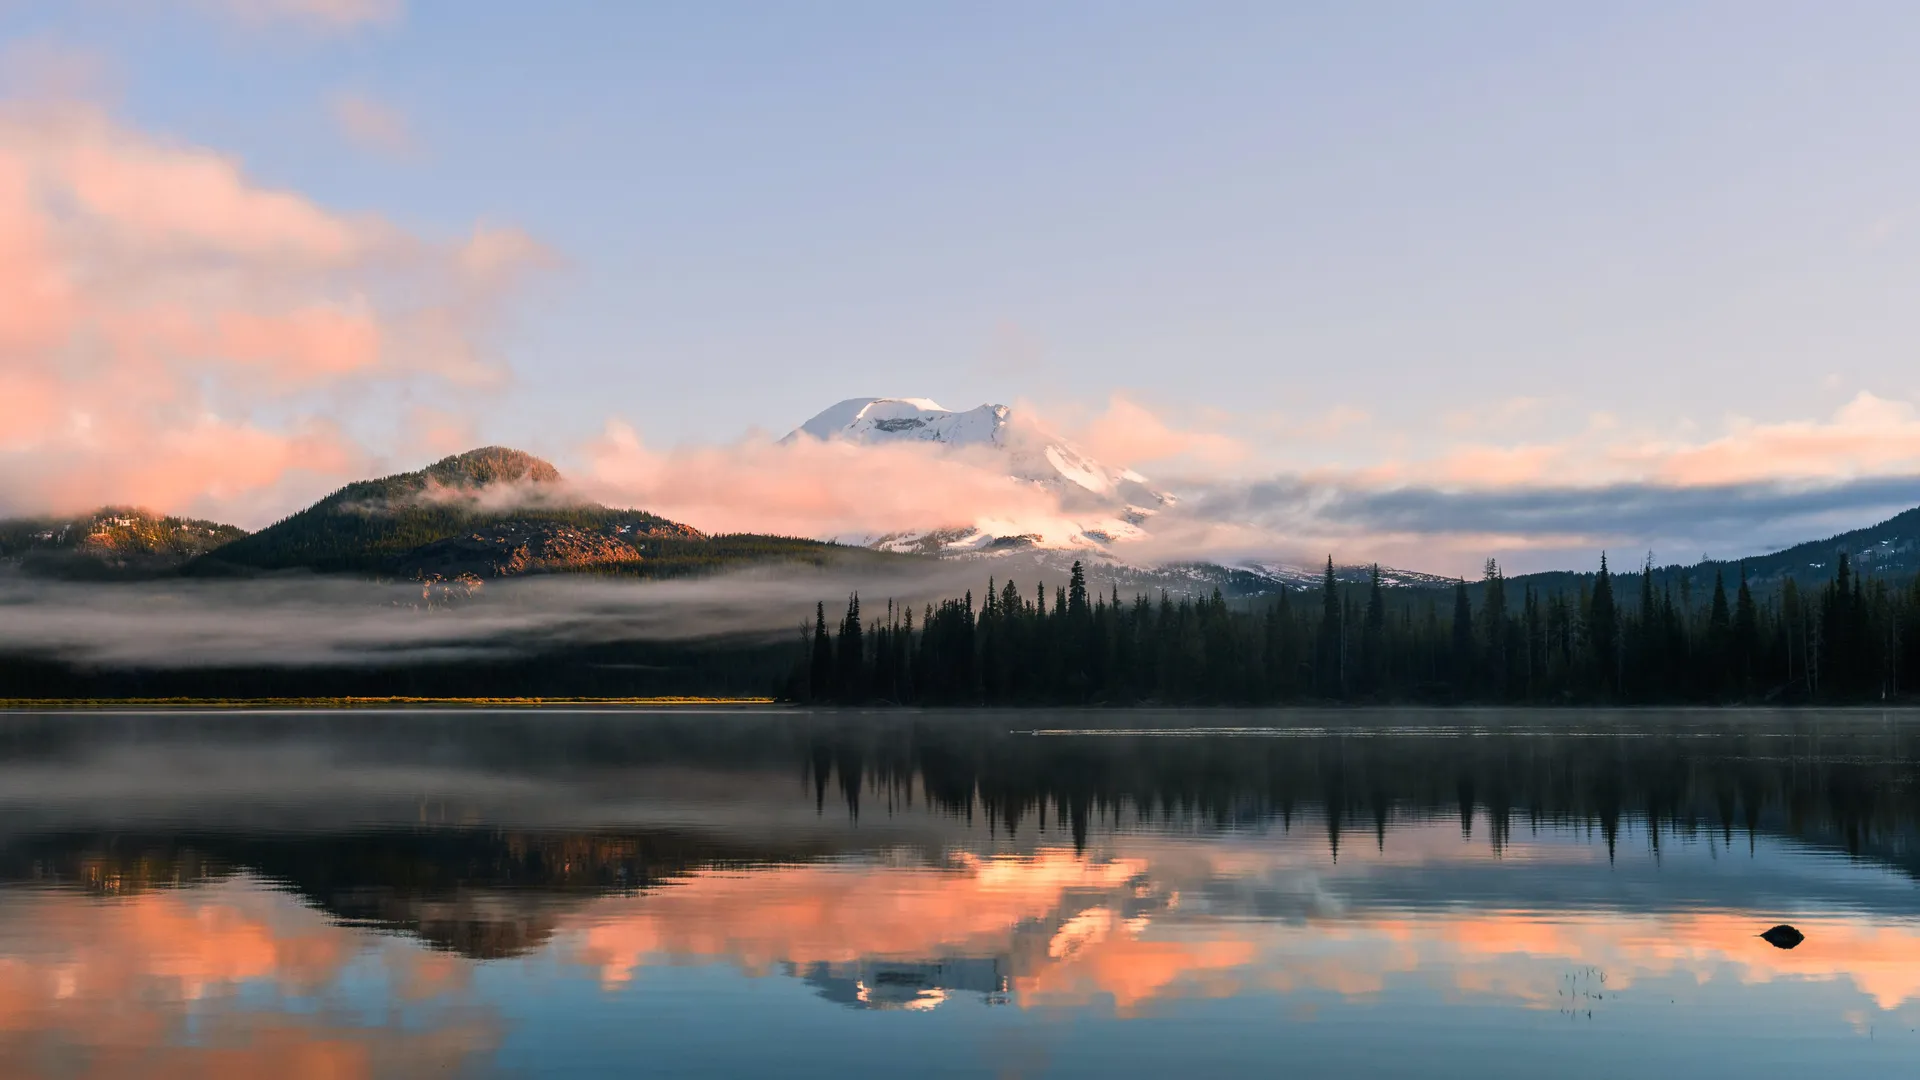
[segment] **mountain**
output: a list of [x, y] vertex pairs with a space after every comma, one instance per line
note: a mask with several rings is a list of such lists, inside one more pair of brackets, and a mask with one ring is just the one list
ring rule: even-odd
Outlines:
[[[1270, 561], [1250, 561], [1227, 565], [1198, 561], [1152, 566], [1129, 556], [1128, 544], [1149, 537], [1154, 517], [1179, 500], [1134, 470], [1100, 462], [1074, 444], [1003, 405], [985, 404], [966, 411], [948, 410], [927, 398], [852, 398], [822, 411], [782, 439], [786, 444], [804, 438], [872, 446], [896, 443], [930, 443], [1005, 469], [1009, 476], [1048, 491], [1064, 512], [1059, 520], [944, 523], [906, 532], [838, 538], [878, 550], [950, 557], [991, 557], [1005, 564], [1001, 573], [1064, 578], [1074, 560], [1087, 561], [1099, 581], [1118, 584], [1121, 589], [1205, 594], [1218, 587], [1226, 596], [1262, 595], [1279, 589], [1318, 586], [1324, 569]], [[1450, 585], [1453, 579], [1395, 569], [1386, 573], [1386, 583], [1397, 588]], [[1367, 580], [1367, 567], [1337, 567], [1336, 576], [1347, 583]]]
[[590, 570], [668, 577], [763, 558], [822, 559], [832, 546], [815, 541], [753, 536], [708, 537], [695, 528], [638, 510], [611, 508], [576, 498], [554, 465], [519, 450], [485, 447], [446, 458], [418, 471], [352, 483], [279, 522], [206, 553], [187, 568], [190, 573], [208, 575], [264, 570], [374, 573], [410, 579], [497, 578], [540, 572]]
[[0, 563], [11, 563], [31, 573], [66, 578], [101, 579], [156, 576], [174, 572], [192, 559], [246, 536], [245, 530], [216, 522], [161, 515], [135, 508], [108, 507], [74, 518], [31, 518], [0, 521]]
[[1039, 548], [1099, 553], [1144, 537], [1151, 517], [1177, 500], [1136, 472], [1099, 462], [1064, 438], [1021, 416], [1005, 405], [985, 404], [966, 411], [952, 411], [927, 398], [852, 398], [824, 410], [787, 435], [783, 443], [805, 438], [868, 445], [927, 443], [992, 462], [1016, 480], [1050, 491], [1063, 511], [1061, 518], [1030, 521], [940, 522], [912, 531], [845, 539], [883, 550], [937, 555], [980, 554]]

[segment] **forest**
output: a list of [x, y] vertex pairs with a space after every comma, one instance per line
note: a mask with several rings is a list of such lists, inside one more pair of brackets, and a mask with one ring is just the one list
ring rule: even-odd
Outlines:
[[1613, 574], [1603, 554], [1598, 572], [1573, 588], [1544, 593], [1526, 584], [1514, 590], [1491, 559], [1480, 582], [1447, 590], [1387, 588], [1376, 566], [1364, 585], [1338, 582], [1330, 559], [1319, 589], [1282, 590], [1276, 597], [1230, 603], [1217, 591], [1205, 599], [1089, 592], [1084, 567], [1076, 561], [1066, 585], [1025, 591], [1011, 580], [914, 610], [889, 602], [882, 612], [864, 611], [855, 594], [832, 625], [821, 603], [784, 691], [791, 700], [847, 704], [1054, 705], [1362, 703], [1620, 704], [1861, 703], [1900, 699], [1920, 681], [1920, 577], [1900, 585], [1858, 574], [1842, 552], [1829, 581], [1806, 589], [1790, 578], [1759, 594], [1743, 573], [1732, 582], [1719, 572], [1709, 593], [1658, 580], [1650, 564], [1636, 573]]

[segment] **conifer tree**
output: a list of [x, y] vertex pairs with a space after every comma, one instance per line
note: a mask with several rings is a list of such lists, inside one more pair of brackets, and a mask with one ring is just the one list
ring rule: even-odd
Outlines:
[[1732, 622], [1733, 672], [1742, 695], [1750, 695], [1754, 688], [1753, 684], [1754, 668], [1759, 648], [1758, 618], [1754, 600], [1747, 578], [1744, 561], [1740, 569], [1740, 579]]
[[1606, 556], [1603, 551], [1587, 613], [1587, 635], [1599, 685], [1607, 695], [1618, 691], [1617, 677], [1620, 660], [1618, 645], [1618, 626], [1610, 573], [1608, 569]]
[[1377, 562], [1369, 568], [1369, 589], [1361, 636], [1362, 668], [1365, 691], [1378, 692], [1384, 679], [1386, 664], [1385, 647], [1386, 625], [1385, 601], [1381, 571]]
[[1071, 566], [1070, 579], [1067, 595], [1067, 610], [1070, 618], [1082, 619], [1090, 615], [1089, 601], [1083, 566], [1080, 560], [1075, 560]]
[[1322, 613], [1316, 648], [1316, 678], [1322, 693], [1331, 696], [1344, 694], [1342, 623], [1342, 613], [1333, 561], [1330, 554], [1326, 561], [1323, 578]]
[[837, 696], [844, 702], [856, 702], [863, 699], [865, 694], [865, 652], [858, 592], [850, 594], [847, 609], [841, 624], [834, 651], [837, 664]]
[[809, 694], [815, 700], [830, 700], [835, 697], [834, 676], [835, 671], [833, 649], [824, 612], [824, 603], [818, 603], [816, 609], [816, 619], [811, 637], [811, 658], [809, 668]]
[[1507, 663], [1506, 647], [1507, 615], [1503, 576], [1496, 560], [1488, 558], [1483, 571], [1483, 614], [1487, 643], [1486, 668], [1488, 675], [1485, 685], [1488, 693], [1497, 701], [1506, 694]]
[[1732, 616], [1725, 588], [1723, 570], [1716, 567], [1713, 593], [1710, 600], [1704, 656], [1706, 662], [1705, 689], [1710, 696], [1717, 699], [1723, 697], [1728, 689], [1728, 665], [1732, 650]]
[[1725, 635], [1731, 631], [1731, 614], [1725, 588], [1723, 571], [1716, 567], [1714, 590], [1711, 598], [1708, 622], [1710, 633]]
[[1464, 698], [1471, 694], [1474, 663], [1474, 639], [1471, 607], [1465, 581], [1461, 580], [1456, 583], [1452, 636], [1452, 679], [1455, 697]]

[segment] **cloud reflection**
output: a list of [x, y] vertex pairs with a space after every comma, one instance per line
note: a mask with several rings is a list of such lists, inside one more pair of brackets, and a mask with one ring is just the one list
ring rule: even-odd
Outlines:
[[[157, 890], [103, 899], [49, 891], [0, 893], [0, 1073], [10, 1077], [289, 1077], [364, 1078], [456, 1073], [490, 1050], [498, 1037], [474, 1006], [445, 996], [463, 984], [447, 972], [447, 961], [412, 944], [341, 926], [248, 878], [191, 888]], [[442, 1000], [412, 1024], [369, 1022], [347, 1002], [343, 984], [357, 960], [376, 957], [404, 1001]]]
[[[1886, 1011], [1920, 1000], [1920, 923], [1879, 923], [1838, 913], [1799, 920], [1815, 947], [1781, 953], [1756, 936], [1774, 914], [1736, 909], [1639, 913], [1608, 908], [1372, 910], [1342, 898], [1364, 879], [1413, 867], [1442, 868], [1497, 859], [1485, 846], [1463, 844], [1450, 823], [1397, 830], [1391, 851], [1350, 853], [1337, 866], [1309, 845], [1202, 848], [1159, 840], [1120, 841], [1112, 851], [1079, 856], [1066, 849], [991, 858], [957, 855], [945, 866], [834, 864], [695, 873], [656, 893], [595, 902], [561, 922], [554, 944], [611, 990], [634, 980], [646, 965], [719, 961], [752, 975], [809, 971], [867, 979], [887, 964], [960, 967], [963, 958], [993, 961], [1012, 1003], [1026, 1007], [1100, 1007], [1128, 1017], [1178, 998], [1317, 991], [1364, 1002], [1397, 985], [1528, 1009], [1565, 1005], [1567, 971], [1592, 970], [1616, 994], [1647, 980], [1681, 976], [1697, 983], [1844, 982]], [[1609, 873], [1590, 845], [1549, 842], [1512, 843], [1497, 857], [1535, 873]]]
[[[1065, 847], [998, 855], [893, 848], [810, 863], [705, 865], [633, 892], [595, 895], [526, 894], [552, 932], [531, 952], [485, 959], [444, 950], [323, 913], [247, 874], [190, 886], [129, 885], [123, 894], [44, 889], [0, 891], [0, 1068], [7, 1076], [393, 1076], [466, 1072], [488, 1065], [507, 1034], [476, 992], [476, 973], [530, 1001], [554, 983], [588, 981], [616, 1010], [636, 984], [671, 989], [665, 968], [724, 964], [750, 978], [801, 978], [826, 1000], [868, 1008], [950, 1011], [956, 1001], [981, 1000], [1042, 1013], [1076, 1011], [1125, 1019], [1166, 1014], [1180, 1001], [1264, 995], [1284, 1001], [1275, 1014], [1303, 1022], [1332, 1002], [1365, 1007], [1409, 999], [1519, 1010], [1600, 1011], [1617, 999], [1742, 994], [1763, 983], [1788, 989], [1793, 1008], [1856, 1026], [1920, 1002], [1920, 922], [1835, 908], [1794, 918], [1809, 937], [1805, 947], [1782, 953], [1756, 936], [1776, 914], [1727, 906], [1527, 903], [1517, 883], [1557, 876], [1586, 888], [1623, 872], [1572, 831], [1510, 841], [1500, 850], [1464, 839], [1452, 820], [1397, 825], [1382, 848], [1362, 844], [1335, 863], [1316, 831], [1194, 838], [1120, 833], [1080, 853]], [[1474, 874], [1505, 884], [1507, 902], [1472, 902]], [[1675, 841], [1664, 851], [1663, 875], [1708, 852]], [[461, 895], [479, 911], [508, 890], [471, 886]], [[515, 1013], [520, 1024], [544, 1024], [538, 1009]]]

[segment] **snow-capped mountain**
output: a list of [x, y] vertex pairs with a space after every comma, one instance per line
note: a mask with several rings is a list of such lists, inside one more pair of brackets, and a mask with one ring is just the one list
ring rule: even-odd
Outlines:
[[[1216, 588], [1231, 596], [1260, 595], [1283, 588], [1312, 588], [1322, 580], [1323, 567], [1251, 559], [1227, 565], [1211, 562], [1143, 563], [1129, 546], [1148, 537], [1155, 515], [1177, 501], [1134, 470], [1101, 463], [1067, 440], [1003, 405], [988, 404], [964, 411], [949, 410], [926, 398], [853, 398], [826, 409], [786, 436], [783, 443], [806, 438], [857, 444], [930, 443], [1003, 469], [1014, 479], [1048, 490], [1060, 512], [1043, 520], [982, 520], [882, 535], [845, 536], [834, 539], [888, 551], [949, 556], [991, 556], [1021, 565], [1020, 573], [1065, 574], [1073, 560], [1090, 559], [1103, 579], [1128, 590], [1161, 590], [1202, 595]], [[1433, 587], [1451, 580], [1391, 569], [1382, 573], [1385, 584], [1395, 587]], [[1365, 566], [1338, 566], [1335, 577], [1348, 583], [1368, 580]]]
[[904, 533], [846, 539], [889, 550], [947, 554], [1038, 548], [1100, 550], [1146, 536], [1143, 526], [1158, 510], [1175, 502], [1172, 495], [1156, 490], [1140, 473], [1100, 463], [1067, 440], [1014, 413], [1007, 405], [986, 404], [966, 411], [949, 410], [926, 398], [853, 398], [826, 409], [789, 434], [783, 442], [804, 438], [872, 445], [903, 442], [936, 443], [960, 453], [988, 454], [1016, 480], [1040, 486], [1056, 496], [1062, 516], [1034, 521], [980, 521]]

